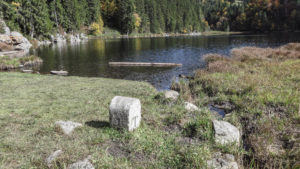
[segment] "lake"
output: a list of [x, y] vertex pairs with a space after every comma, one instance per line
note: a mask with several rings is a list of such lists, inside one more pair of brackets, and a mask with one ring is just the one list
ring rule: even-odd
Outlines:
[[[206, 66], [202, 56], [209, 53], [217, 53], [225, 55], [229, 55], [232, 48], [247, 46], [272, 47], [276, 47], [291, 42], [300, 42], [300, 33], [275, 33], [266, 35], [236, 35], [180, 37], [139, 38], [133, 39], [110, 39], [106, 40], [100, 39], [91, 40], [79, 43], [54, 45], [41, 47], [32, 51], [32, 53], [42, 58], [44, 62], [39, 71], [43, 74], [47, 74], [52, 70], [67, 70], [71, 76], [100, 77], [145, 81], [149, 82], [159, 90], [168, 89], [172, 81], [181, 74], [190, 75], [197, 69]], [[107, 63], [112, 61], [117, 62], [122, 62], [126, 61], [133, 62], [163, 62], [182, 63], [183, 67], [169, 68], [147, 67], [110, 67]]]

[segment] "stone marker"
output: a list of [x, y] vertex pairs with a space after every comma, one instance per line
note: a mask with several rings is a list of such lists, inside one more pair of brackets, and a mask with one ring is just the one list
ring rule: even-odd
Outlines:
[[22, 70], [23, 73], [33, 73], [33, 70]]
[[63, 70], [59, 71], [51, 71], [50, 73], [54, 75], [65, 76], [69, 75], [68, 74], [68, 72], [66, 71], [61, 71]]
[[78, 123], [70, 121], [57, 121], [55, 124], [59, 126], [62, 130], [64, 134], [69, 135], [72, 133], [75, 128], [80, 127], [83, 125], [80, 123]]
[[185, 109], [190, 112], [197, 111], [199, 111], [199, 108], [195, 105], [191, 103], [187, 102], [183, 103], [185, 104]]
[[238, 165], [236, 161], [235, 160], [234, 156], [230, 154], [223, 154], [219, 152], [212, 155], [215, 157], [212, 159], [207, 161], [207, 167], [213, 169], [238, 169]]
[[132, 131], [137, 128], [139, 127], [141, 119], [141, 104], [139, 99], [126, 97], [119, 96], [115, 96], [112, 100], [110, 106], [109, 112], [110, 116], [110, 123], [111, 127], [120, 128], [124, 128], [128, 130], [128, 131]]
[[179, 93], [175, 91], [171, 90], [165, 92], [165, 97], [166, 99], [170, 99], [174, 101], [176, 101], [178, 99], [179, 95]]
[[45, 162], [48, 167], [51, 168], [52, 164], [52, 162], [56, 160], [56, 158], [62, 154], [64, 152], [62, 150], [58, 150], [54, 152], [47, 158], [46, 158]]
[[213, 120], [213, 125], [215, 132], [215, 142], [219, 144], [226, 145], [226, 144], [239, 143], [240, 139], [240, 133], [238, 129], [236, 127], [229, 123], [225, 121], [223, 121]]
[[83, 160], [84, 161], [79, 161], [70, 165], [68, 168], [69, 169], [95, 169], [93, 165], [89, 162], [89, 159], [92, 157], [89, 157]]

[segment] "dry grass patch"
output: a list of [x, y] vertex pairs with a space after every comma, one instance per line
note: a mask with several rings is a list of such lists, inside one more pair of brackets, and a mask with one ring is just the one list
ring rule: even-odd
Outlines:
[[255, 168], [292, 168], [300, 158], [299, 148], [300, 142], [300, 127], [299, 123], [300, 117], [299, 111], [300, 97], [300, 43], [291, 43], [275, 49], [269, 48], [246, 47], [238, 49], [232, 49], [232, 57], [225, 57], [215, 54], [207, 55], [208, 64], [206, 70], [198, 70], [195, 76], [195, 80], [191, 81], [190, 85], [193, 97], [200, 101], [208, 103], [230, 102], [235, 107], [232, 111], [232, 115], [227, 119], [234, 124], [242, 127], [244, 144], [248, 153], [243, 156], [245, 166]]

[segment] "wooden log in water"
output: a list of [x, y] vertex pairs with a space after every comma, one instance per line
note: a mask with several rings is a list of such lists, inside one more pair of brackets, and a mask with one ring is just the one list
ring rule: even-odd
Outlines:
[[183, 64], [171, 63], [157, 63], [141, 62], [109, 62], [109, 65], [112, 66], [129, 66], [127, 67], [134, 66], [139, 66], [143, 67], [141, 66], [150, 67], [181, 67], [182, 65]]

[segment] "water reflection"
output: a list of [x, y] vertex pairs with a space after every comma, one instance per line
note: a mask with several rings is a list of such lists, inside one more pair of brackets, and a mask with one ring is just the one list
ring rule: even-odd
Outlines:
[[[85, 42], [73, 44], [63, 44], [40, 48], [33, 52], [39, 56], [44, 60], [44, 64], [40, 69], [40, 73], [47, 73], [53, 70], [58, 70], [63, 69], [69, 71], [70, 75], [78, 76], [101, 77], [117, 78], [124, 79], [148, 81], [159, 89], [165, 89], [169, 88], [172, 78], [182, 74], [191, 75], [195, 69], [203, 67], [205, 63], [201, 60], [203, 55], [209, 53], [219, 53], [225, 55], [229, 55], [232, 48], [246, 46], [250, 46], [275, 47], [290, 42], [300, 42], [300, 33], [290, 33], [286, 34], [278, 33], [267, 35], [242, 35], [222, 36], [200, 37], [177, 37], [155, 38], [122, 39], [100, 40], [90, 40]], [[167, 62], [182, 63], [184, 67], [176, 68], [126, 67], [109, 67], [107, 63], [111, 61], [116, 61], [120, 62], [124, 61], [141, 62]]]

